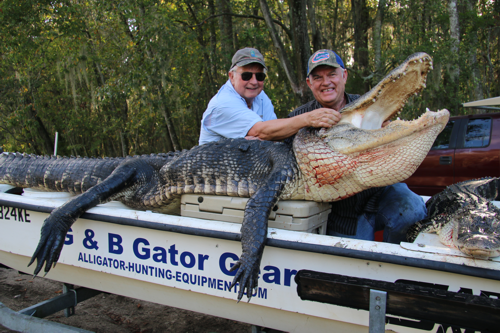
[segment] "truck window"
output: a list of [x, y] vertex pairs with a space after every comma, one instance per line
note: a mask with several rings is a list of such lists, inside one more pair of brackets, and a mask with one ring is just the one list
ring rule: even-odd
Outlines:
[[491, 124], [491, 118], [479, 118], [475, 119], [470, 119], [467, 126], [466, 134], [464, 138], [464, 148], [473, 148], [484, 147], [488, 146], [490, 142]]
[[444, 149], [448, 149], [450, 145], [450, 140], [453, 127], [455, 121], [454, 120], [450, 120], [447, 124], [443, 130], [438, 136], [435, 141], [431, 149], [431, 150]]

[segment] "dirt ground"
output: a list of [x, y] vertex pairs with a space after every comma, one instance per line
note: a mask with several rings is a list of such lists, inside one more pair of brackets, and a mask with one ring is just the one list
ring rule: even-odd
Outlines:
[[[164, 332], [215, 332], [219, 333], [252, 332], [251, 325], [198, 313], [116, 295], [101, 294], [78, 304], [75, 310], [75, 315], [66, 318], [63, 310], [45, 318], [60, 323], [96, 332], [141, 332], [145, 333]], [[15, 270], [0, 267], [0, 302], [14, 311], [18, 311], [59, 295], [62, 293], [62, 283], [42, 278], [32, 279], [30, 275], [22, 274]], [[0, 325], [0, 333], [9, 332], [15, 332]]]

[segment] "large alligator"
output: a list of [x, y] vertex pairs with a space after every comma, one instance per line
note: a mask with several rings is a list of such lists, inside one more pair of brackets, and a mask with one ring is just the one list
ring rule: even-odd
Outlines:
[[490, 202], [500, 194], [500, 178], [485, 178], [483, 179], [471, 180], [458, 183], [449, 186], [443, 191], [435, 195], [426, 202], [428, 217], [409, 228], [407, 238], [409, 242], [414, 242], [418, 235], [425, 232], [439, 234], [440, 242], [451, 247], [455, 247], [465, 254], [476, 257], [485, 258], [500, 256], [500, 209]]
[[370, 91], [342, 110], [342, 119], [339, 124], [329, 129], [302, 129], [296, 136], [292, 145], [280, 142], [248, 141], [244, 139], [233, 139], [197, 146], [187, 151], [159, 155], [104, 159], [39, 157], [19, 154], [5, 154], [0, 157], [0, 182], [20, 187], [30, 187], [47, 191], [68, 191], [79, 195], [53, 211], [43, 224], [39, 244], [29, 264], [37, 260], [35, 275], [39, 273], [45, 262], [45, 273], [58, 261], [67, 231], [80, 215], [92, 207], [110, 200], [117, 200], [133, 208], [167, 213], [178, 207], [180, 196], [185, 193], [208, 194], [249, 197], [241, 230], [242, 255], [232, 269], [237, 271], [231, 286], [239, 283], [238, 301], [246, 291], [248, 299], [257, 286], [260, 263], [267, 235], [267, 221], [271, 210], [278, 200], [311, 200], [319, 202], [329, 202], [343, 199], [369, 188], [393, 184], [408, 178], [424, 159], [434, 140], [444, 127], [449, 117], [449, 111], [427, 112], [415, 121], [394, 121], [381, 129], [382, 122], [393, 117], [400, 111], [407, 99], [422, 89], [433, 61], [426, 53], [418, 53], [411, 56]]

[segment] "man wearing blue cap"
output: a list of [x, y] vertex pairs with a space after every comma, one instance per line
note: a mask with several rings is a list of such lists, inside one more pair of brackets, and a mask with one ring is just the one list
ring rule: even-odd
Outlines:
[[256, 48], [245, 48], [237, 51], [232, 59], [232, 64], [228, 73], [229, 79], [211, 100], [202, 118], [199, 142], [200, 145], [225, 138], [234, 138], [245, 137], [249, 139], [257, 138], [263, 140], [280, 140], [294, 135], [300, 128], [308, 126], [317, 127], [330, 127], [340, 121], [340, 114], [332, 109], [319, 109], [309, 113], [301, 115], [292, 119], [277, 119], [272, 103], [263, 90], [267, 69], [262, 55]]
[[[369, 240], [374, 240], [374, 233], [379, 230], [384, 230], [383, 241], [398, 244], [402, 241], [406, 241], [406, 232], [410, 226], [426, 217], [426, 209], [422, 198], [409, 190], [406, 184], [400, 183], [380, 188], [371, 188], [349, 198], [332, 203], [332, 211], [328, 217], [327, 234], [336, 236]], [[340, 56], [331, 50], [319, 50], [312, 55], [308, 62], [307, 77], [306, 81], [313, 94], [315, 99], [301, 106], [290, 113], [287, 117], [297, 117], [321, 108], [330, 108], [338, 112], [346, 105], [360, 97], [359, 95], [345, 93], [345, 89], [348, 73]]]
[[309, 102], [293, 111], [289, 116], [294, 116], [320, 108], [330, 108], [339, 111], [347, 104], [360, 97], [360, 95], [349, 94], [345, 93], [345, 85], [347, 81], [348, 73], [341, 58], [334, 52], [330, 50], [319, 50], [312, 55], [308, 62], [307, 76], [306, 81], [314, 96], [315, 100]]

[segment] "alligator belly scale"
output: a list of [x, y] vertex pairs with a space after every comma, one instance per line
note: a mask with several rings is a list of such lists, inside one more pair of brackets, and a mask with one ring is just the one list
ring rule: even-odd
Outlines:
[[276, 142], [248, 141], [244, 139], [230, 139], [198, 146], [186, 151], [164, 154], [118, 158], [52, 158], [9, 153], [0, 155], [0, 182], [20, 187], [30, 187], [46, 191], [66, 191], [79, 194], [51, 213], [42, 226], [40, 241], [30, 263], [37, 261], [35, 276], [44, 267], [46, 273], [56, 264], [63, 246], [66, 233], [79, 216], [92, 207], [111, 200], [117, 200], [132, 208], [168, 213], [178, 209], [181, 194], [209, 194], [248, 197], [241, 231], [242, 255], [232, 269], [237, 271], [231, 286], [239, 283], [238, 301], [245, 293], [250, 297], [257, 286], [259, 269], [267, 234], [267, 220], [273, 206], [280, 200], [311, 200], [319, 202], [330, 202], [343, 199], [369, 188], [394, 184], [408, 178], [422, 162], [435, 139], [447, 123], [450, 113], [446, 110], [435, 112], [427, 111], [415, 121], [396, 120], [381, 129], [382, 122], [395, 116], [401, 109], [408, 98], [423, 89], [427, 74], [432, 66], [431, 57], [424, 53], [418, 53], [411, 56], [384, 78], [378, 85], [342, 110], [342, 120], [330, 129], [302, 129], [296, 136], [292, 145]]

